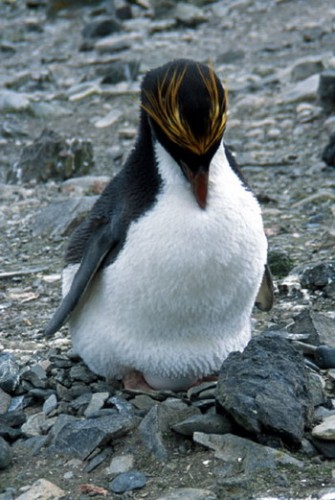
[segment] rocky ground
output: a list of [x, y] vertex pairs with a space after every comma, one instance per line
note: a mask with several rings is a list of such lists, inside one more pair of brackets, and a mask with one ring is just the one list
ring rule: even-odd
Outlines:
[[[335, 258], [335, 168], [322, 162], [322, 153], [335, 129], [335, 108], [319, 89], [324, 73], [335, 68], [335, 7], [332, 0], [234, 0], [211, 2], [202, 0], [186, 3], [160, 0], [124, 2], [6, 0], [0, 3], [0, 229], [0, 470], [0, 499], [96, 498], [197, 499], [234, 498], [335, 499], [335, 444], [332, 402], [335, 389], [332, 361], [322, 371], [301, 369], [306, 390], [299, 414], [303, 419], [300, 429], [283, 429], [266, 418], [256, 423], [236, 418], [236, 405], [229, 404], [209, 385], [187, 394], [134, 395], [110, 386], [90, 372], [73, 356], [66, 326], [53, 339], [45, 339], [42, 331], [60, 299], [60, 273], [67, 236], [106, 183], [106, 178], [119, 170], [133, 143], [137, 126], [140, 78], [146, 70], [178, 56], [211, 62], [229, 90], [229, 117], [226, 140], [236, 154], [245, 175], [262, 205], [276, 287], [276, 301], [271, 313], [254, 312], [255, 334], [268, 329], [284, 329], [284, 336], [306, 334], [302, 339], [314, 344], [322, 341], [335, 348]], [[261, 408], [282, 403], [280, 391], [273, 391], [274, 400]], [[298, 402], [302, 394], [293, 393]], [[317, 425], [323, 420], [326, 428]]]

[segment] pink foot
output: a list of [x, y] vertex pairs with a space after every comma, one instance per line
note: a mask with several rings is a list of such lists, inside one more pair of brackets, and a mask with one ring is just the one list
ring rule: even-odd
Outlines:
[[151, 393], [156, 392], [145, 380], [141, 372], [137, 371], [133, 371], [128, 373], [124, 376], [122, 381], [123, 381], [124, 388], [128, 390], [144, 392]]

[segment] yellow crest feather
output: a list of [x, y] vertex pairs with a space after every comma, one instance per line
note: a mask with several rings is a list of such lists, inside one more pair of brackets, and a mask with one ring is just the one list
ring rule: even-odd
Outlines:
[[198, 65], [198, 70], [208, 92], [210, 99], [209, 125], [205, 135], [198, 137], [193, 133], [188, 123], [181, 117], [178, 100], [178, 92], [186, 72], [186, 68], [178, 74], [175, 70], [166, 86], [167, 75], [159, 82], [156, 95], [152, 93], [145, 93], [148, 105], [141, 104], [143, 108], [149, 115], [159, 126], [169, 139], [181, 147], [190, 151], [198, 155], [203, 155], [220, 139], [225, 129], [227, 119], [226, 108], [226, 91], [221, 102], [219, 100], [219, 93], [213, 68], [209, 68], [209, 77], [205, 77]]

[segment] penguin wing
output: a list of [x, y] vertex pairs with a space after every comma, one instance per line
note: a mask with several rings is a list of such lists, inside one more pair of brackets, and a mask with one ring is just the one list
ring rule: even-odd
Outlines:
[[268, 311], [272, 308], [274, 299], [274, 295], [273, 282], [270, 269], [268, 265], [266, 264], [260, 288], [257, 295], [255, 305], [262, 311]]
[[116, 251], [120, 242], [118, 224], [113, 226], [110, 222], [101, 225], [93, 231], [88, 241], [81, 260], [80, 265], [73, 279], [70, 289], [51, 319], [44, 332], [46, 336], [50, 336], [57, 332], [68, 319], [70, 315], [77, 305], [80, 299], [84, 294], [102, 263], [107, 256]]

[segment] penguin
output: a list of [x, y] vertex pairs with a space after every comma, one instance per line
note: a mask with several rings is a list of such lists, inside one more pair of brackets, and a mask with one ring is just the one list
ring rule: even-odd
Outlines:
[[182, 391], [216, 373], [230, 352], [243, 350], [251, 337], [251, 314], [255, 303], [262, 310], [270, 310], [273, 300], [273, 291], [270, 271], [267, 265], [267, 243], [259, 203], [244, 179], [236, 161], [223, 140], [227, 119], [227, 93], [212, 67], [192, 60], [178, 59], [146, 72], [142, 82], [139, 128], [135, 145], [122, 169], [110, 182], [86, 218], [72, 234], [66, 253], [62, 279], [63, 300], [46, 328], [45, 334], [50, 337], [68, 320], [74, 350], [93, 372], [110, 380], [121, 379], [126, 389], [137, 389]]

